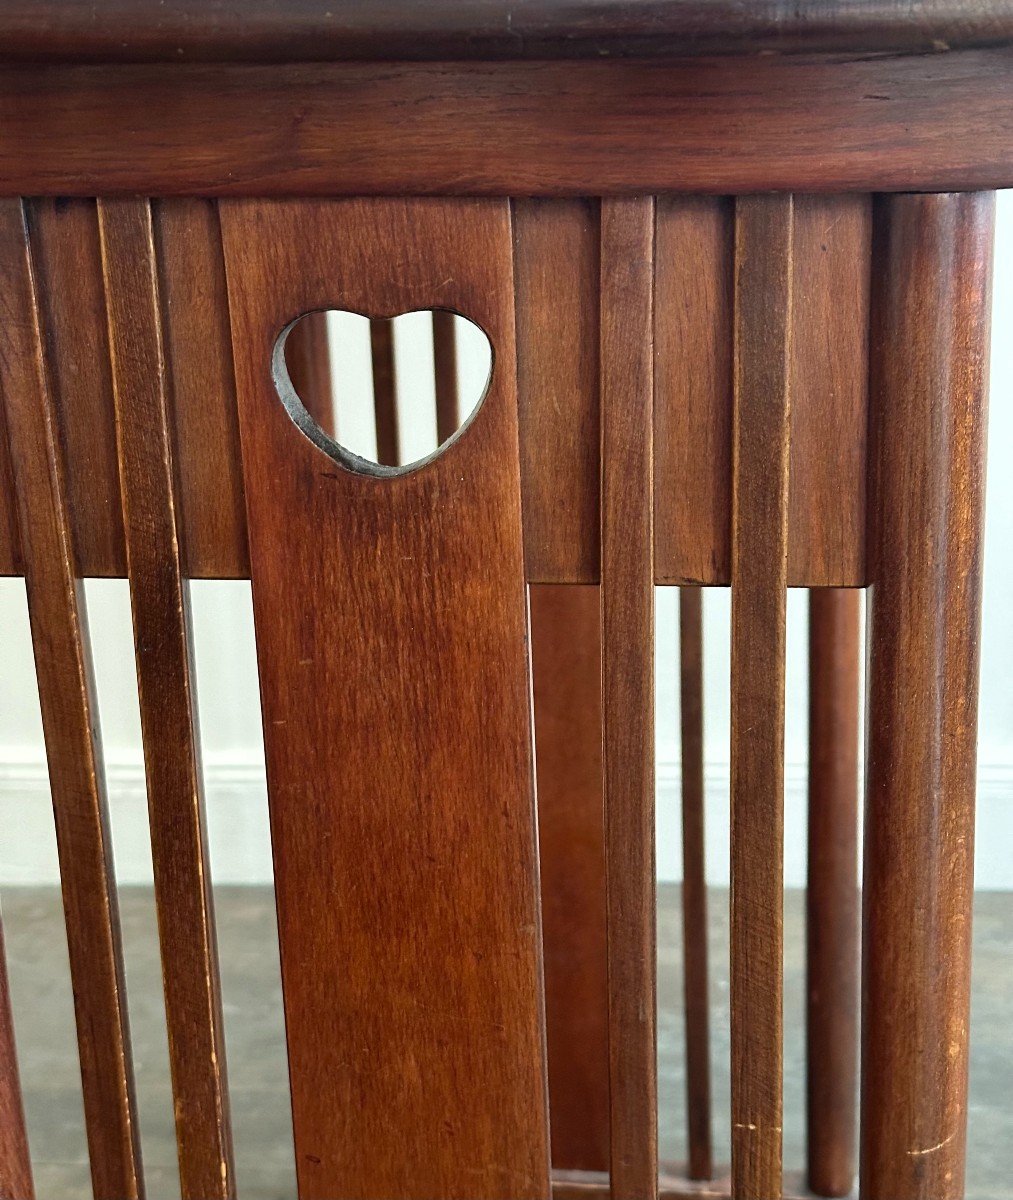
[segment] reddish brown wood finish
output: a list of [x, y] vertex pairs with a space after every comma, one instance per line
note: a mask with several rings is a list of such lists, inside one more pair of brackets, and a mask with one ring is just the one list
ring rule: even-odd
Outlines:
[[182, 1194], [185, 1200], [231, 1199], [235, 1192], [217, 954], [204, 813], [201, 762], [192, 685], [193, 668], [188, 585], [183, 578], [166, 368], [163, 356], [160, 300], [151, 209], [144, 200], [98, 201], [117, 425], [117, 438], [152, 847]]
[[0, 1200], [34, 1200], [35, 1192], [19, 1077], [18, 1060], [10, 1001], [3, 931], [0, 923]]
[[85, 1118], [94, 1193], [98, 1200], [122, 1200], [142, 1196], [143, 1188], [118, 913], [106, 795], [85, 609], [70, 527], [58, 414], [49, 389], [49, 375], [43, 349], [36, 286], [23, 209], [18, 201], [0, 203], [0, 309], [4, 334], [0, 342], [0, 378], [16, 481], [28, 602], [55, 821], [78, 1036]]
[[807, 925], [807, 1170], [809, 1188], [819, 1196], [840, 1197], [851, 1193], [855, 1169], [859, 978], [858, 805], [859, 657], [860, 594], [857, 590], [815, 589], [809, 593], [809, 767]]
[[952, 1200], [963, 1195], [966, 1113], [984, 450], [994, 199], [993, 195], [902, 196], [882, 203], [878, 264], [882, 285], [876, 298], [872, 341], [877, 493], [870, 623], [868, 753], [864, 887], [861, 1189], [864, 1200]]
[[[222, 207], [239, 390], [300, 1195], [306, 1200], [440, 1196], [497, 1200], [548, 1197], [549, 1162], [518, 461], [509, 212], [506, 202], [389, 200], [333, 202], [235, 202]], [[382, 317], [433, 306], [460, 310], [487, 331], [497, 360], [484, 405], [461, 438], [429, 464], [398, 475], [353, 471], [297, 427], [280, 400], [270, 368], [276, 339], [301, 312], [330, 306]]]
[[599, 307], [586, 301], [598, 287], [599, 239], [598, 205], [592, 201], [515, 201], [514, 218], [519, 397], [526, 570], [530, 582], [598, 582], [600, 578], [600, 442], [598, 405]]
[[657, 1196], [658, 1176], [654, 707], [653, 435], [653, 290], [654, 204], [652, 199], [603, 200], [601, 211], [600, 349], [601, 489], [601, 588], [603, 691], [603, 762], [607, 911], [611, 1136], [610, 1170], [612, 1200], [649, 1200]]
[[699, 588], [682, 588], [679, 600], [683, 874], [682, 895], [687, 1114], [690, 1178], [703, 1181], [712, 1178], [710, 1031], [709, 1025], [708, 934], [704, 839], [703, 645], [702, 622], [702, 597]]
[[377, 454], [377, 462], [387, 466], [398, 466], [401, 462], [401, 458], [397, 406], [396, 373], [394, 351], [393, 328], [391, 321], [386, 319], [375, 319], [370, 321], [370, 338]]
[[731, 924], [732, 1194], [735, 1200], [772, 1200], [782, 1192], [783, 792], [785, 630], [792, 283], [792, 200], [790, 196], [741, 197], [736, 203], [734, 380], [735, 400], [733, 479], [731, 661]]
[[730, 577], [732, 416], [732, 325], [733, 203], [729, 198], [675, 197], [658, 200], [657, 214], [655, 341], [656, 367], [655, 446], [656, 478], [655, 501], [656, 575], [659, 582], [729, 583]]
[[0, 73], [0, 186], [10, 194], [303, 195], [377, 194], [602, 195], [677, 192], [737, 193], [761, 190], [852, 191], [994, 187], [1013, 184], [1009, 150], [1013, 129], [1013, 48], [1005, 47], [916, 56], [691, 58], [651, 61], [472, 63], [348, 63], [264, 66], [202, 65], [11, 67]]
[[177, 483], [176, 494], [185, 573], [192, 577], [246, 577], [249, 570], [225, 274], [216, 204], [203, 200], [169, 199], [153, 205], [153, 218], [166, 365], [172, 385], [171, 426]]
[[689, 53], [758, 54], [804, 51], [920, 53], [1013, 41], [1013, 14], [1005, 0], [978, 0], [973, 9], [957, 0], [923, 0], [915, 10], [899, 0], [840, 0], [828, 6], [787, 6], [777, 0], [755, 0], [746, 7], [734, 0], [683, 0], [632, 4], [627, 0], [608, 0], [591, 5], [574, 0], [530, 0], [521, 6], [506, 0], [369, 0], [345, 0], [337, 10], [331, 0], [289, 0], [282, 8], [268, 0], [234, 0], [209, 7], [194, 0], [112, 0], [99, 11], [86, 0], [50, 0], [43, 4], [8, 0], [0, 20], [1, 58], [16, 61], [304, 61], [336, 59], [505, 59]]
[[546, 1010], [552, 1162], [555, 1169], [609, 1170], [609, 1111], [607, 975], [605, 920], [605, 862], [602, 800], [601, 633], [599, 588], [587, 586], [535, 585], [530, 588], [530, 607]]

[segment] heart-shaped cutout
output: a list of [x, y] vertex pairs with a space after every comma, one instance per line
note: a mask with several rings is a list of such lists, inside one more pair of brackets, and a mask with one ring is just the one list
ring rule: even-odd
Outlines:
[[297, 318], [281, 331], [273, 352], [273, 377], [281, 400], [294, 423], [320, 449], [348, 470], [379, 477], [401, 475], [427, 464], [463, 434], [482, 404], [491, 379], [494, 352], [487, 336], [479, 326], [462, 315], [446, 310], [417, 310], [389, 318], [371, 318], [343, 310], [317, 310]]

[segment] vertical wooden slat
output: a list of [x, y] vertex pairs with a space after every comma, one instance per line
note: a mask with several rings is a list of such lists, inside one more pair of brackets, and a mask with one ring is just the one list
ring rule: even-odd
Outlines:
[[859, 665], [860, 591], [828, 588], [809, 592], [809, 759], [806, 993], [807, 1077], [807, 1172], [809, 1189], [818, 1195], [836, 1197], [849, 1195], [854, 1177], [859, 994], [858, 791]]
[[732, 315], [733, 201], [726, 197], [669, 197], [658, 200], [655, 329], [656, 374], [655, 449], [657, 485], [655, 502], [657, 581], [726, 584], [730, 575], [732, 418]]
[[[231, 202], [222, 205], [246, 486], [299, 1187], [304, 1200], [546, 1199], [549, 1192], [549, 1154], [516, 399], [509, 208], [505, 201], [380, 198], [347, 201]], [[369, 315], [445, 307], [464, 313], [486, 330], [497, 354], [489, 391], [465, 434], [420, 467], [399, 473], [354, 459], [319, 432], [270, 362], [285, 322], [324, 303]]]
[[[35, 285], [23, 211], [18, 200], [0, 204], [0, 306], [5, 336], [0, 341], [0, 376], [15, 473], [27, 594], [55, 821], [76, 1014], [85, 1115], [94, 1193], [98, 1200], [140, 1196], [143, 1191], [119, 925], [107, 807], [86, 618], [70, 524], [57, 419], [44, 358]], [[75, 279], [60, 279], [57, 285], [72, 296]], [[93, 397], [86, 389], [75, 402], [85, 409]]]
[[884, 197], [877, 213], [877, 276], [872, 345], [877, 490], [870, 619], [868, 758], [864, 866], [861, 1190], [863, 1200], [954, 1200], [963, 1195], [966, 1133], [969, 1002], [985, 431], [994, 196], [990, 193]]
[[789, 435], [789, 372], [791, 317], [792, 199], [787, 195], [741, 197], [736, 204], [735, 275], [731, 667], [731, 931], [732, 1189], [734, 1200], [774, 1200], [782, 1191], [783, 787], [785, 628]]
[[597, 293], [600, 245], [598, 207], [594, 201], [525, 199], [513, 203], [521, 459], [526, 575], [531, 583], [597, 583], [600, 578], [600, 449], [598, 379], [599, 339], [599, 307], [587, 299]]
[[702, 596], [700, 588], [680, 588], [680, 691], [683, 864], [682, 906], [683, 920], [687, 1116], [690, 1178], [704, 1180], [712, 1177], [711, 1101], [707, 910], [704, 839], [703, 653], [702, 622]]
[[555, 1169], [607, 1171], [609, 1164], [609, 1098], [604, 836], [602, 813], [601, 637], [599, 590], [595, 585], [531, 585], [530, 612], [549, 1085], [552, 1162]]
[[171, 415], [178, 485], [176, 496], [185, 574], [192, 578], [245, 577], [249, 571], [246, 525], [226, 287], [219, 221], [215, 202], [204, 199], [172, 198], [154, 202], [153, 217], [162, 309], [165, 363], [172, 385]]
[[392, 320], [378, 318], [370, 321], [370, 337], [377, 453], [377, 460], [381, 465], [394, 466], [401, 464], [400, 443], [397, 414], [397, 393]]
[[182, 1192], [184, 1200], [233, 1197], [234, 1183], [217, 956], [195, 709], [188, 585], [183, 577], [156, 267], [150, 206], [143, 200], [99, 201], [99, 211], [117, 422], [117, 436], [148, 798]]
[[601, 202], [600, 354], [601, 452], [601, 593], [603, 668], [603, 768], [606, 853], [611, 1134], [611, 1189], [614, 1200], [647, 1200], [657, 1195], [656, 916], [654, 742], [653, 397], [653, 286], [654, 200], [635, 198]]
[[115, 424], [96, 205], [94, 200], [43, 197], [27, 204], [47, 358], [51, 398], [64, 451], [65, 495], [74, 551], [81, 577], [125, 575], [125, 550], [116, 457]]
[[445, 442], [459, 428], [460, 420], [457, 370], [456, 315], [446, 310], [434, 310], [432, 315], [437, 431], [438, 444]]
[[34, 1200], [34, 1184], [19, 1076], [18, 1061], [8, 983], [2, 921], [0, 921], [0, 1200]]
[[292, 386], [319, 426], [330, 436], [336, 436], [336, 425], [330, 371], [330, 352], [327, 327], [327, 315], [324, 310], [308, 314], [293, 327], [286, 341], [286, 361]]

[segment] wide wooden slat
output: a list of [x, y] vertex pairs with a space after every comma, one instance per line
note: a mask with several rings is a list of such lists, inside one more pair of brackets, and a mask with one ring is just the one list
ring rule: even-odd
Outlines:
[[163, 354], [160, 302], [151, 211], [145, 200], [99, 201], [99, 210], [117, 421], [117, 437], [152, 846], [182, 1194], [185, 1200], [233, 1197], [235, 1192], [217, 956], [204, 812], [202, 773], [192, 685], [193, 668], [188, 585], [183, 576], [166, 369]]
[[991, 263], [995, 199], [991, 194], [908, 195], [884, 201], [878, 213], [877, 276], [880, 282], [874, 306], [872, 390], [876, 413], [876, 493], [870, 623], [868, 753], [864, 867], [861, 1151], [860, 1184], [863, 1200], [955, 1200], [964, 1193], [982, 538]]
[[593, 586], [533, 585], [530, 589], [530, 607], [538, 811], [552, 1162], [555, 1169], [609, 1170], [609, 1094], [604, 832], [602, 810], [601, 632], [599, 589]]
[[655, 337], [656, 363], [655, 480], [656, 576], [661, 583], [727, 584], [730, 579], [732, 415], [732, 302], [733, 204], [729, 198], [675, 197], [659, 199], [657, 213]]
[[783, 796], [785, 629], [790, 398], [789, 393], [792, 285], [792, 200], [789, 195], [743, 197], [736, 202], [731, 659], [731, 921], [732, 1193], [736, 1200], [774, 1200], [782, 1190]]
[[702, 595], [699, 588], [680, 589], [680, 692], [683, 870], [682, 894], [687, 1113], [690, 1178], [700, 1180], [710, 1179], [713, 1173], [711, 1130], [711, 1090], [707, 908], [704, 843], [704, 768]]
[[603, 693], [603, 764], [607, 899], [611, 1137], [611, 1193], [614, 1200], [649, 1200], [657, 1195], [658, 1181], [654, 702], [654, 599], [652, 471], [654, 202], [650, 199], [603, 201], [601, 211], [600, 355], [601, 485], [601, 582]]
[[858, 790], [859, 671], [861, 595], [857, 590], [815, 589], [809, 594], [809, 758], [806, 993], [807, 1075], [806, 1079], [808, 1184], [815, 1194], [833, 1197], [849, 1195], [854, 1178], [859, 995]]
[[[510, 225], [507, 202], [391, 200], [318, 202], [229, 202], [222, 207], [237, 367], [299, 1187], [303, 1200], [431, 1200], [436, 1196], [521, 1200], [549, 1195], [549, 1161], [516, 408]], [[303, 312], [328, 306], [377, 316], [428, 308], [459, 310], [484, 328], [497, 352], [484, 404], [462, 437], [424, 466], [398, 473], [354, 459], [315, 428], [272, 361], [279, 330]]]
[[185, 574], [192, 578], [246, 577], [249, 567], [225, 275], [217, 210], [213, 202], [185, 199], [159, 200], [152, 208], [163, 322], [165, 363], [172, 382], [171, 426], [178, 485], [175, 493]]
[[791, 379], [791, 484], [788, 513], [788, 580], [792, 586], [851, 586], [867, 582], [865, 559], [869, 294], [871, 250], [871, 198], [867, 196], [811, 196], [795, 197]]
[[518, 367], [526, 569], [530, 582], [598, 583], [600, 574], [598, 359], [599, 355], [598, 308], [587, 300], [598, 288], [599, 236], [598, 205], [589, 201], [517, 201], [513, 205], [515, 250]]
[[34, 1200], [35, 1193], [31, 1160], [26, 1129], [10, 1000], [2, 922], [0, 922], [0, 1200]]
[[0, 75], [0, 186], [6, 194], [295, 195], [434, 194], [571, 196], [692, 192], [735, 194], [764, 190], [847, 192], [1011, 186], [1013, 101], [1009, 84], [1013, 46], [908, 56], [819, 57], [812, 55], [574, 62], [366, 63], [251, 65], [160, 64], [6, 68]]
[[[0, 378], [16, 480], [29, 612], [55, 820], [82, 1077], [84, 1108], [94, 1194], [98, 1200], [140, 1197], [143, 1190], [118, 913], [98, 722], [82, 587], [71, 534], [58, 413], [51, 392], [42, 343], [36, 288], [22, 204], [11, 200], [0, 205], [0, 307], [5, 335], [0, 340]], [[65, 306], [72, 307], [74, 279], [62, 280]], [[86, 406], [91, 394], [84, 390], [78, 403]]]
[[457, 371], [457, 352], [456, 319], [454, 314], [445, 310], [436, 310], [432, 315], [437, 433], [437, 442], [441, 445], [456, 431], [460, 423]]

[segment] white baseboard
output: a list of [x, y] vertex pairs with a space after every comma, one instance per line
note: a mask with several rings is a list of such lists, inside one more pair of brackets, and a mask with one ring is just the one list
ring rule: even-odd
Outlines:
[[[262, 764], [247, 758], [210, 758], [204, 761], [211, 863], [214, 881], [223, 884], [266, 884], [272, 879], [265, 779]], [[36, 758], [5, 758], [0, 761], [0, 885], [59, 884], [59, 875], [46, 764]], [[1013, 764], [990, 764], [979, 769], [976, 850], [976, 887], [982, 890], [1013, 890], [1013, 856], [1009, 853], [1013, 824]], [[151, 866], [143, 769], [139, 760], [107, 761], [106, 770], [117, 877], [123, 885], [151, 883]], [[659, 881], [672, 882], [681, 879], [681, 843], [678, 762], [660, 762], [658, 769], [657, 820], [657, 864]], [[705, 770], [706, 808], [706, 871], [713, 886], [728, 886], [728, 764], [710, 763]], [[804, 764], [787, 764], [785, 774], [785, 882], [788, 887], [805, 886], [806, 773]]]

